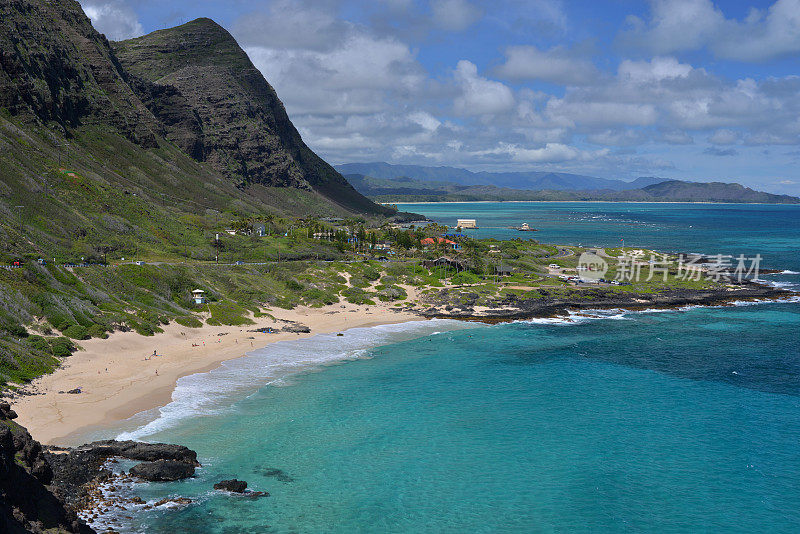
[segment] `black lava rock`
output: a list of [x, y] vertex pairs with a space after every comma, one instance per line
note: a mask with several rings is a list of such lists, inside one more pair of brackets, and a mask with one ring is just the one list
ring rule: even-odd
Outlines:
[[130, 469], [130, 474], [148, 481], [174, 481], [184, 479], [193, 476], [195, 471], [195, 466], [184, 462], [172, 460], [158, 460], [151, 462], [144, 462], [136, 465]]
[[215, 490], [221, 490], [233, 492], [238, 493], [244, 493], [247, 487], [247, 482], [234, 479], [229, 480], [224, 480], [218, 483], [213, 486]]

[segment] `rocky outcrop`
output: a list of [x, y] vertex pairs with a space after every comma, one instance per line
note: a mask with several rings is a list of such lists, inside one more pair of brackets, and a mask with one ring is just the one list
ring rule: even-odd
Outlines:
[[91, 443], [73, 450], [88, 450], [93, 454], [103, 458], [118, 457], [134, 460], [149, 461], [172, 460], [186, 463], [193, 466], [199, 466], [196, 452], [184, 446], [164, 443], [150, 443], [131, 441], [104, 440]]
[[269, 492], [247, 490], [247, 482], [234, 479], [224, 480], [214, 484], [213, 489], [221, 491], [225, 491], [236, 494], [239, 494], [249, 498], [258, 498], [269, 497]]
[[295, 333], [310, 333], [311, 329], [306, 325], [299, 323], [294, 322], [287, 325], [282, 328], [282, 332]]
[[13, 422], [17, 415], [7, 403], [0, 403], [0, 532], [12, 534], [32, 532], [73, 533], [90, 533], [95, 532], [79, 520], [74, 511], [66, 505], [48, 485], [52, 484], [54, 475], [40, 446], [23, 427]]
[[652, 293], [620, 292], [605, 288], [577, 288], [571, 291], [552, 291], [542, 288], [538, 289], [539, 297], [531, 298], [511, 293], [497, 297], [482, 305], [489, 308], [477, 314], [474, 309], [479, 297], [478, 293], [464, 293], [447, 288], [425, 296], [425, 303], [431, 307], [418, 311], [423, 317], [450, 318], [495, 322], [567, 315], [569, 310], [617, 309], [639, 310], [653, 308], [676, 308], [686, 306], [709, 306], [724, 305], [736, 301], [747, 301], [780, 299], [797, 296], [795, 292], [751, 282], [745, 282], [737, 289], [720, 288], [716, 289], [670, 289]]
[[[196, 452], [184, 446], [160, 443], [148, 443], [129, 441], [104, 440], [73, 448], [51, 447], [44, 453], [54, 473], [54, 484], [67, 503], [75, 509], [82, 509], [90, 504], [90, 483], [106, 479], [112, 475], [103, 465], [111, 458], [121, 458], [142, 461], [140, 471], [146, 480], [177, 480], [193, 474], [195, 467], [199, 466]], [[186, 476], [177, 476], [187, 472]], [[159, 473], [163, 475], [157, 479]]]
[[246, 481], [242, 481], [235, 479], [231, 479], [229, 480], [224, 480], [214, 484], [213, 488], [216, 490], [220, 490], [233, 492], [238, 493], [244, 493], [248, 485]]
[[171, 460], [158, 460], [151, 462], [144, 462], [136, 465], [130, 469], [130, 474], [144, 480], [157, 482], [162, 481], [174, 481], [188, 478], [194, 475], [195, 466], [191, 464], [179, 461]]

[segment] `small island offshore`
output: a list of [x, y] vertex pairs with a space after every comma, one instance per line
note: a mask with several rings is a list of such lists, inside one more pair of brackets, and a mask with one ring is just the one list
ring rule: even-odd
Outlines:
[[[410, 179], [353, 177], [361, 192], [304, 143], [277, 94], [229, 32], [207, 17], [122, 41], [110, 41], [93, 27], [78, 1], [13, 0], [0, 3], [0, 333], [0, 532], [115, 532], [118, 526], [107, 514], [186, 507], [193, 500], [181, 495], [146, 501], [121, 490], [132, 484], [192, 478], [204, 459], [183, 445], [104, 439], [83, 445], [83, 437], [169, 403], [180, 378], [213, 370], [274, 343], [326, 334], [347, 340], [354, 328], [439, 319], [499, 323], [558, 316], [565, 321], [592, 310], [678, 308], [793, 299], [798, 294], [763, 282], [759, 276], [782, 265], [762, 265], [760, 255], [729, 256], [625, 247], [590, 247], [540, 242], [527, 224], [518, 227], [519, 237], [507, 240], [476, 237], [481, 222], [466, 218], [452, 227], [374, 201], [430, 198], [441, 200], [529, 198], [527, 192], [490, 189], [466, 190], [455, 183], [422, 184]], [[797, 198], [764, 194], [726, 184], [706, 186], [667, 182], [644, 185], [634, 193], [597, 193], [585, 198], [645, 201], [677, 199], [795, 204]], [[248, 487], [247, 481], [225, 477], [203, 489], [257, 502], [269, 497], [268, 488]], [[292, 480], [282, 469], [267, 467], [257, 473], [280, 482]], [[582, 193], [558, 193], [544, 199], [585, 199]]]

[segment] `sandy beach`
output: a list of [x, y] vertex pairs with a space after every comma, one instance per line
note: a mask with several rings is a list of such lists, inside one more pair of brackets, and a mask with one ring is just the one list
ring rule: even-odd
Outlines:
[[[257, 318], [254, 325], [188, 328], [173, 323], [164, 327], [164, 332], [148, 338], [133, 332], [115, 332], [107, 339], [93, 339], [80, 342], [81, 350], [68, 357], [57, 371], [36, 380], [26, 388], [34, 395], [17, 397], [11, 401], [19, 417], [18, 422], [27, 428], [34, 438], [45, 444], [63, 444], [60, 440], [85, 428], [107, 425], [130, 417], [140, 412], [168, 404], [177, 380], [183, 376], [214, 369], [224, 361], [244, 356], [248, 352], [281, 340], [296, 339], [346, 330], [352, 328], [419, 320], [415, 314], [390, 310], [388, 305], [362, 306], [344, 303], [320, 308], [299, 307], [292, 310], [273, 309], [268, 312], [276, 318]], [[310, 327], [311, 332], [302, 334], [283, 332], [268, 334], [248, 331], [268, 327], [279, 329], [288, 324], [282, 321], [298, 322]], [[80, 394], [64, 393], [80, 387]]]

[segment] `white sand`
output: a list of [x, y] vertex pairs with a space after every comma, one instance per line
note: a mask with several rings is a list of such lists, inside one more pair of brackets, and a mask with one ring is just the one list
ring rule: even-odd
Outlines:
[[[132, 332], [115, 332], [107, 340], [95, 339], [81, 342], [82, 350], [67, 358], [60, 369], [33, 382], [29, 389], [37, 394], [12, 400], [19, 417], [17, 421], [28, 429], [34, 438], [46, 444], [59, 444], [59, 440], [83, 428], [107, 425], [130, 417], [140, 412], [168, 404], [179, 377], [214, 369], [224, 361], [243, 356], [247, 352], [280, 340], [295, 339], [352, 328], [402, 322], [421, 319], [415, 314], [389, 310], [389, 305], [382, 303], [372, 306], [338, 304], [321, 308], [302, 308], [269, 311], [275, 318], [299, 322], [311, 327], [311, 334], [279, 333], [275, 334], [251, 333], [246, 330], [265, 327], [280, 328], [286, 324], [267, 318], [254, 319], [257, 324], [240, 327], [217, 327], [187, 328], [173, 323], [163, 328], [165, 332], [147, 338]], [[81, 387], [81, 394], [58, 393]], [[146, 359], [156, 350], [159, 356]]]

